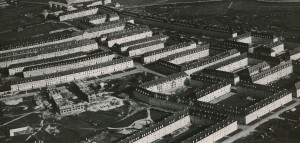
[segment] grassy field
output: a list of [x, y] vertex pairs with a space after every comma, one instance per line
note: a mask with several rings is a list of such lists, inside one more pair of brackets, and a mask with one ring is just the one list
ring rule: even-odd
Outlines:
[[7, 31], [7, 30], [16, 29], [16, 28], [32, 24], [40, 23], [44, 21], [43, 20], [42, 18], [38, 16], [42, 11], [44, 9], [48, 7], [45, 5], [30, 4], [26, 3], [22, 3], [18, 6], [14, 7], [15, 6], [10, 6], [4, 9], [0, 9], [0, 32]]
[[46, 34], [52, 31], [57, 30], [64, 29], [72, 27], [68, 25], [63, 23], [42, 23], [37, 25], [29, 27], [24, 27], [22, 31], [13, 30], [13, 31], [2, 33], [0, 33], [0, 39], [6, 40], [14, 38], [14, 39], [18, 39], [26, 37], [36, 36], [37, 35]]
[[111, 126], [111, 127], [115, 128], [126, 127], [130, 125], [134, 122], [138, 120], [147, 118], [147, 112], [146, 110], [143, 110], [139, 111], [131, 116], [130, 116], [127, 118], [118, 122]]
[[150, 109], [150, 113], [151, 117], [154, 122], [158, 122], [167, 117], [173, 114], [166, 112], [154, 109]]

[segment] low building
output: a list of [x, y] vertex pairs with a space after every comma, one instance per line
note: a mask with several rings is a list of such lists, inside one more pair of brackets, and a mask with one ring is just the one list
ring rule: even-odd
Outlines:
[[50, 100], [54, 101], [55, 107], [62, 116], [70, 115], [75, 114], [77, 114], [85, 111], [86, 106], [87, 102], [83, 102], [78, 100], [79, 99], [70, 99], [72, 98], [63, 97], [58, 90], [52, 89], [48, 91]]
[[29, 126], [25, 126], [27, 127], [23, 127], [12, 129], [9, 130], [10, 137], [16, 136], [24, 134], [28, 134], [32, 133], [33, 129]]

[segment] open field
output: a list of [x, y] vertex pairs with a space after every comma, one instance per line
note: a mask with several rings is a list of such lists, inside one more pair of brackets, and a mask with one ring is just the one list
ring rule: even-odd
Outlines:
[[18, 28], [18, 27], [22, 27], [27, 25], [36, 24], [40, 23], [44, 21], [42, 17], [39, 17], [39, 15], [42, 11], [42, 10], [47, 8], [48, 7], [44, 5], [30, 4], [26, 3], [22, 3], [15, 7], [14, 6], [10, 6], [4, 9], [0, 9], [0, 32], [6, 31]]
[[47, 22], [49, 23], [43, 23], [28, 27], [23, 27], [22, 30], [19, 31], [15, 30], [9, 32], [1, 33], [0, 34], [0, 39], [5, 40], [16, 39], [20, 39], [22, 38], [34, 36], [46, 34], [50, 33], [52, 31], [69, 28], [72, 27], [64, 23], [53, 23]]
[[146, 110], [142, 110], [140, 111], [139, 111], [131, 116], [127, 118], [116, 123], [112, 126], [110, 127], [117, 128], [126, 127], [130, 125], [137, 120], [143, 119], [147, 118], [147, 112]]
[[158, 122], [167, 117], [173, 114], [166, 112], [154, 109], [150, 109], [150, 112], [151, 118], [154, 122]]
[[165, 17], [188, 20], [202, 24], [218, 24], [227, 25], [234, 28], [238, 30], [238, 32], [243, 32], [252, 29], [265, 30], [272, 31], [276, 33], [285, 35], [290, 36], [300, 36], [300, 19], [299, 21], [300, 13], [300, 3], [271, 3], [261, 2], [246, 0], [234, 0], [234, 1], [229, 9], [230, 1], [210, 2], [203, 3], [183, 4], [178, 5], [174, 4], [170, 4], [155, 6], [151, 6], [144, 8], [136, 9], [139, 10], [146, 10], [144, 12], [158, 15], [161, 17]]

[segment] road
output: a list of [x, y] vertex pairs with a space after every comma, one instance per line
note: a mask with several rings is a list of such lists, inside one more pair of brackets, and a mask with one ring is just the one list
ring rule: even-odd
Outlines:
[[225, 12], [224, 14], [225, 16], [227, 12], [231, 7], [233, 3], [233, 2], [232, 0]]
[[290, 110], [294, 108], [299, 105], [300, 105], [300, 100], [298, 99], [293, 99], [293, 101], [297, 101], [295, 103], [288, 106], [276, 112], [269, 116], [262, 119], [254, 124], [250, 126], [246, 125], [239, 126], [243, 131], [240, 132], [230, 137], [226, 140], [222, 141], [222, 143], [231, 143], [243, 137], [245, 137], [251, 133], [251, 132], [255, 131], [255, 127], [256, 128], [262, 124], [270, 120], [270, 119], [279, 118], [279, 115], [286, 111]]
[[23, 115], [10, 121], [0, 125], [0, 127], [4, 126], [15, 121], [27, 116], [34, 113], [39, 113], [39, 111], [32, 111], [34, 112], [30, 112]]

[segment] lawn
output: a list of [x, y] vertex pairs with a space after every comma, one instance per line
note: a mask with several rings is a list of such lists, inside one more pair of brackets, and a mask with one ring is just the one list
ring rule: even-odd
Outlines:
[[147, 118], [147, 112], [146, 110], [142, 110], [140, 111], [139, 111], [131, 116], [130, 116], [127, 118], [123, 120], [117, 122], [110, 127], [117, 128], [126, 127], [130, 125], [137, 120], [143, 119]]
[[151, 117], [154, 122], [158, 122], [171, 115], [173, 114], [166, 112], [155, 109], [150, 109], [150, 113]]

